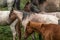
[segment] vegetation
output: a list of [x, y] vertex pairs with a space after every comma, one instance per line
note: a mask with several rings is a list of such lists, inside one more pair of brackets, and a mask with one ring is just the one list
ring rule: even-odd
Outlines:
[[9, 26], [0, 26], [0, 40], [12, 40], [12, 34], [10, 29]]
[[[0, 40], [12, 40], [13, 36], [12, 35], [11, 29], [10, 29], [9, 25], [5, 26], [0, 26]], [[21, 0], [21, 6], [20, 4], [21, 9], [23, 9], [27, 1], [30, 1], [28, 0]], [[7, 7], [0, 7], [0, 10], [8, 10]], [[32, 40], [31, 35], [28, 39], [28, 40]], [[37, 37], [36, 38], [36, 40], [38, 40], [38, 37], [36, 36], [37, 35], [37, 32], [36, 34], [35, 36]], [[20, 30], [22, 30], [22, 34], [24, 33], [23, 28]], [[22, 40], [23, 40], [23, 35], [22, 36]], [[17, 37], [17, 39], [18, 39], [18, 38]]]
[[[12, 36], [11, 30], [8, 24], [7, 26], [0, 26], [0, 40], [12, 40], [13, 36]], [[23, 9], [27, 1], [29, 1], [29, 0], [21, 0], [20, 8], [23, 10]], [[55, 10], [57, 8], [53, 9], [56, 6], [52, 7], [49, 9], [50, 6], [49, 7], [47, 7], [47, 11], [48, 9], [50, 10], [52, 10], [52, 9]], [[0, 10], [7, 10], [7, 7], [0, 7]], [[36, 32], [35, 35], [37, 37], [34, 39], [39, 40], [38, 35]], [[22, 39], [23, 39], [23, 33], [24, 33], [23, 28], [21, 30], [22, 31]], [[28, 40], [32, 40], [31, 36], [28, 38]], [[52, 9], [51, 9], [52, 8]], [[18, 38], [17, 39], [18, 39]]]
[[[12, 40], [13, 36], [12, 35], [11, 30], [9, 26], [0, 26], [0, 40]], [[22, 27], [21, 31], [22, 29], [22, 40], [23, 40], [23, 34], [24, 32]], [[36, 38], [34, 39], [38, 40], [38, 37], [36, 32], [35, 34]], [[28, 40], [32, 40], [31, 35], [28, 39]], [[16, 38], [17, 40], [17, 37]]]

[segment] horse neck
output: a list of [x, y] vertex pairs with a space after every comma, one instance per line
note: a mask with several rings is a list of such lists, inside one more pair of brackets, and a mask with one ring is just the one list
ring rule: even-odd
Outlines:
[[10, 25], [16, 18], [16, 16], [12, 11], [9, 15]]
[[28, 22], [31, 21], [34, 15], [32, 14], [28, 15], [27, 16], [22, 22], [22, 24], [25, 28], [26, 27]]

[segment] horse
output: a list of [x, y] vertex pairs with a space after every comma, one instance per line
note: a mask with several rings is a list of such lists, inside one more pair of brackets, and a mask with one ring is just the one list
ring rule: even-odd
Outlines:
[[[27, 2], [24, 8], [24, 11], [29, 12], [40, 13], [40, 11], [36, 8], [32, 6], [31, 2]], [[60, 19], [60, 12], [46, 12], [43, 14], [46, 14], [56, 16]], [[32, 8], [33, 8], [33, 9], [32, 10]]]
[[[55, 11], [59, 9], [60, 1], [58, 0], [31, 0], [31, 3], [37, 6], [40, 10], [40, 11], [44, 13], [46, 11], [45, 7], [46, 9], [48, 5], [49, 7], [51, 4], [51, 8], [50, 9], [52, 9], [52, 11]], [[53, 5], [54, 5], [55, 6], [53, 6]], [[57, 9], [56, 10], [56, 8], [57, 8]], [[53, 9], [52, 8], [53, 7]], [[48, 8], [48, 9], [49, 9], [49, 8]]]
[[[19, 30], [20, 28], [17, 27], [21, 25], [19, 25], [19, 20], [17, 18], [15, 14], [12, 14], [13, 12], [10, 13], [10, 11], [0, 11], [0, 25], [5, 25], [6, 26], [6, 25], [10, 25], [10, 27], [13, 35], [13, 40], [15, 40], [17, 31], [18, 32], [18, 30], [15, 30], [15, 27], [16, 27], [16, 29], [18, 28]], [[19, 37], [20, 35], [18, 34]], [[20, 31], [19, 31], [20, 32]], [[19, 39], [20, 39], [20, 38]]]
[[42, 35], [43, 40], [60, 40], [59, 36], [60, 38], [60, 25], [56, 24], [47, 24], [39, 22], [31, 21], [27, 24], [25, 32], [24, 39], [27, 39], [33, 32], [37, 32], [37, 33]]
[[[24, 8], [24, 11], [29, 12], [39, 13], [40, 15], [40, 12], [37, 8], [33, 7], [34, 5], [32, 7], [32, 3], [31, 2], [27, 2]], [[44, 14], [51, 15], [55, 16], [59, 18], [58, 23], [59, 25], [60, 23], [60, 12], [49, 12], [51, 13], [47, 12], [49, 13], [45, 12]], [[41, 38], [41, 36], [39, 36], [40, 38]], [[40, 39], [38, 39], [40, 40], [42, 39]], [[32, 10], [31, 11], [31, 9], [32, 9]]]
[[20, 0], [7, 0], [8, 11], [9, 10], [11, 10], [13, 4], [15, 4], [15, 8], [18, 10], [20, 10]]
[[[53, 16], [53, 15], [48, 15], [48, 14], [37, 14], [37, 13], [32, 13], [32, 12], [31, 13], [25, 12], [23, 11], [23, 12], [20, 11], [17, 11], [17, 10], [13, 10], [18, 19], [20, 20], [24, 28], [24, 31], [26, 29], [26, 26], [29, 21], [41, 22], [46, 24], [49, 24], [52, 23], [52, 24], [58, 24], [58, 20], [59, 20], [59, 18], [57, 18], [56, 16]], [[23, 13], [24, 12], [24, 13]]]
[[29, 12], [33, 12], [37, 13], [41, 11], [40, 10], [30, 2], [28, 1], [25, 6], [24, 9], [24, 11]]
[[3, 7], [8, 7], [8, 10], [11, 10], [13, 4], [15, 3], [15, 8], [19, 10], [20, 10], [20, 0], [0, 0], [0, 5]]

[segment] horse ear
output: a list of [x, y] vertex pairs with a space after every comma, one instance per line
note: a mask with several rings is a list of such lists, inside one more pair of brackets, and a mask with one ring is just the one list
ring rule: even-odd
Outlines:
[[30, 20], [27, 24], [28, 27], [30, 24]]
[[9, 17], [10, 17], [14, 10], [14, 9], [13, 7], [10, 11]]
[[42, 22], [41, 27], [41, 28], [45, 26], [44, 25]]

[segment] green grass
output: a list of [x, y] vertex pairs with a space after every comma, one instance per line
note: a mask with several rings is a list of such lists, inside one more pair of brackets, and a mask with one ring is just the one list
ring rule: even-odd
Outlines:
[[12, 34], [10, 29], [9, 26], [0, 26], [0, 40], [12, 40]]
[[[0, 26], [0, 40], [12, 40], [13, 36], [12, 35], [11, 30], [9, 26]], [[23, 9], [27, 1], [28, 1], [30, 0], [25, 1], [27, 0], [21, 0], [21, 6], [20, 4], [21, 9]], [[5, 7], [0, 7], [0, 10], [8, 10], [8, 8], [7, 7], [3, 8]], [[38, 40], [38, 34], [36, 33], [35, 32], [36, 40]], [[23, 40], [23, 36], [24, 32], [22, 27], [21, 31], [22, 29], [22, 38]], [[32, 40], [31, 35], [28, 39], [28, 40]]]
[[[0, 26], [0, 40], [12, 40], [13, 37], [12, 36], [11, 30], [9, 26]], [[22, 31], [22, 40], [23, 40], [23, 36], [24, 32], [22, 27], [21, 29]], [[38, 40], [38, 34], [36, 33], [35, 32], [36, 40]], [[28, 39], [28, 40], [32, 40], [31, 35]]]

